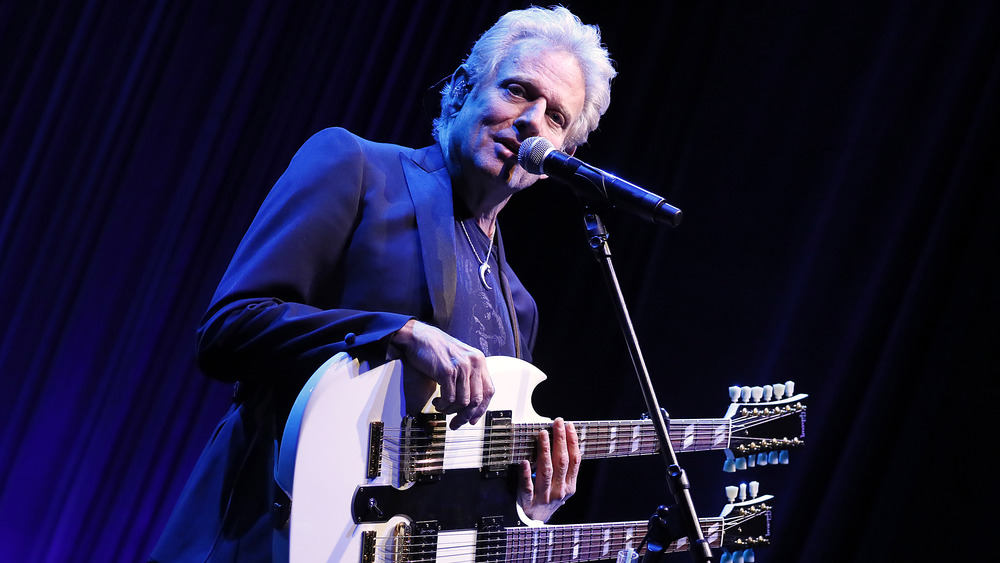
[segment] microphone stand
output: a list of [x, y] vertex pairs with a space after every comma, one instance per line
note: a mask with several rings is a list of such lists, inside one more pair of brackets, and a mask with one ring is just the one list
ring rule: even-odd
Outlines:
[[[589, 244], [602, 269], [606, 284], [617, 306], [618, 317], [649, 413], [662, 454], [667, 466], [667, 480], [670, 491], [676, 503], [671, 509], [680, 510], [682, 514], [670, 514], [679, 518], [682, 523], [683, 533], [672, 529], [672, 540], [687, 536], [690, 546], [690, 552], [696, 562], [712, 562], [711, 548], [703, 535], [690, 493], [690, 484], [684, 471], [679, 465], [667, 432], [667, 425], [654, 393], [651, 382], [612, 263], [610, 249], [607, 243], [608, 233], [600, 217], [584, 203], [584, 222], [587, 230]], [[643, 563], [663, 556], [662, 550], [647, 550]], [[651, 534], [655, 527], [651, 520]]]

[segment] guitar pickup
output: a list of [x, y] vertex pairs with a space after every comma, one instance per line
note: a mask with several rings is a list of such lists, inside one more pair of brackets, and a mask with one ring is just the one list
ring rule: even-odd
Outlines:
[[508, 467], [514, 462], [513, 457], [514, 429], [512, 421], [512, 410], [488, 411], [485, 417], [485, 425], [483, 445], [483, 458], [482, 471], [486, 477], [495, 477], [505, 475]]
[[475, 562], [487, 562], [504, 561], [505, 559], [507, 540], [502, 517], [483, 517], [477, 525], [477, 536], [475, 558]]
[[412, 534], [409, 540], [409, 554], [411, 556], [403, 561], [427, 560], [429, 554], [436, 554], [438, 542], [438, 535], [440, 527], [436, 521], [423, 521], [412, 524]]
[[425, 482], [438, 480], [444, 472], [444, 458], [446, 427], [445, 416], [439, 413], [424, 413], [419, 415], [405, 417], [402, 422], [400, 450], [400, 478], [402, 482]]
[[384, 433], [384, 424], [379, 421], [369, 423], [368, 463], [367, 470], [367, 478], [373, 479], [379, 476], [381, 472], [381, 466], [383, 447], [382, 448]]

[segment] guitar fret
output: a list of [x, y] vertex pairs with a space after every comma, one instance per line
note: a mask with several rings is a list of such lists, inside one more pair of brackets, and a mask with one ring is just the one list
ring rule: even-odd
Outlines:
[[[659, 450], [659, 444], [651, 420], [638, 421], [594, 421], [574, 422], [578, 434], [583, 459], [600, 459], [652, 454]], [[669, 434], [672, 447], [677, 451], [700, 451], [720, 449], [730, 437], [732, 422], [728, 419], [676, 419], [670, 423]], [[544, 429], [551, 432], [551, 424], [529, 423], [515, 424], [513, 451], [513, 461], [533, 460], [537, 432]]]
[[635, 547], [641, 537], [637, 537], [637, 533], [643, 533], [645, 522], [631, 522], [573, 525], [530, 528], [507, 528], [507, 554], [506, 561], [510, 563], [546, 563], [554, 561], [560, 561], [569, 563], [614, 558], [618, 551], [626, 547]]
[[[609, 523], [506, 528], [506, 563], [548, 563], [559, 562], [570, 563], [614, 559], [620, 550], [629, 548], [636, 549], [644, 536], [647, 523], [643, 521]], [[703, 535], [711, 547], [720, 547], [724, 520], [720, 517], [699, 519]], [[680, 538], [667, 548], [668, 552], [687, 550], [687, 538]]]

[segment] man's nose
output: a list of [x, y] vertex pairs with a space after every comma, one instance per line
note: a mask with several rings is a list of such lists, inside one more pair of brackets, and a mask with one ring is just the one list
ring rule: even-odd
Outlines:
[[523, 136], [525, 138], [536, 136], [541, 134], [546, 110], [545, 100], [539, 99], [527, 105], [515, 121], [515, 126]]

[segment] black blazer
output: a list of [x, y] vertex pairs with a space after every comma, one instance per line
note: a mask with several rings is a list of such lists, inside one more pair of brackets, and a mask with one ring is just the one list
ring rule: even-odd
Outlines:
[[[293, 400], [309, 376], [330, 357], [343, 351], [374, 363], [385, 361], [388, 337], [412, 317], [446, 329], [453, 313], [456, 292], [455, 231], [451, 183], [439, 145], [417, 150], [371, 142], [337, 128], [320, 131], [303, 145], [263, 203], [224, 276], [199, 329], [198, 363], [209, 376], [226, 381], [239, 381], [235, 404], [220, 424], [203, 453], [152, 556], [156, 561], [270, 561], [275, 519], [280, 527], [286, 514], [274, 511], [274, 500], [281, 502], [273, 481], [274, 448]], [[513, 318], [519, 356], [529, 361], [537, 330], [536, 304], [508, 266], [500, 241], [501, 280]]]

